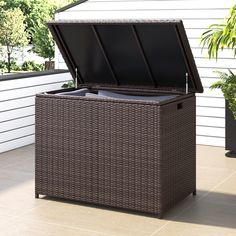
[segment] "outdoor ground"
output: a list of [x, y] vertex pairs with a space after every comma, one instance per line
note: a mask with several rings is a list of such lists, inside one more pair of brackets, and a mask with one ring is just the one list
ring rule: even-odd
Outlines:
[[156, 236], [160, 235], [179, 236], [236, 236], [236, 159], [231, 159], [224, 156], [225, 152], [223, 148], [204, 146], [197, 146], [197, 187], [198, 191], [196, 197], [190, 196], [166, 214], [162, 220], [150, 216], [117, 211], [110, 209], [103, 209], [73, 202], [66, 202], [48, 198], [40, 199], [34, 199], [34, 144], [26, 147], [5, 153], [0, 155], [0, 235], [27, 236], [54, 236], [81, 236], [115, 235], [124, 236]]

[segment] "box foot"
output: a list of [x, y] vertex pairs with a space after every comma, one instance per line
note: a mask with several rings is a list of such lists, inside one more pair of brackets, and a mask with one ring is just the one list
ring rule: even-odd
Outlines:
[[193, 196], [196, 196], [196, 190], [192, 192]]
[[227, 157], [232, 158], [236, 158], [236, 152], [234, 151], [229, 151], [224, 155]]
[[38, 199], [39, 198], [39, 194], [35, 193], [35, 198]]

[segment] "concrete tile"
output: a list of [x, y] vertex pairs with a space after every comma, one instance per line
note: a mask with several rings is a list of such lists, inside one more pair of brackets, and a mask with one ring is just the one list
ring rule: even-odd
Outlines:
[[114, 211], [103, 209], [96, 208], [74, 204], [69, 203], [57, 202], [49, 202], [48, 204], [41, 207], [39, 207], [24, 215], [24, 218], [48, 223], [55, 224], [55, 223], [64, 225], [68, 227], [78, 227], [102, 233], [110, 234], [115, 235], [133, 235], [137, 236], [142, 235], [148, 235], [160, 227], [165, 224], [165, 220], [160, 220], [156, 218], [146, 217], [142, 215], [138, 215]]
[[214, 168], [210, 166], [208, 167], [201, 167], [197, 166], [197, 189], [202, 191], [202, 193], [205, 192], [207, 192], [215, 187], [222, 181], [231, 175], [236, 171], [232, 169], [218, 168]]
[[5, 212], [2, 212], [2, 210], [0, 207], [0, 213], [1, 211], [0, 216], [0, 230], [1, 228], [1, 227], [5, 226], [13, 217], [14, 216], [4, 215]]
[[232, 229], [236, 230], [236, 219], [235, 215], [236, 209], [236, 205], [222, 204], [218, 202], [213, 202], [209, 199], [208, 199], [203, 198], [200, 202], [199, 200], [194, 206], [190, 208], [185, 212], [181, 215], [176, 218], [175, 221], [180, 222], [187, 223], [191, 223], [201, 225], [205, 225]]
[[202, 146], [197, 146], [197, 188], [198, 194], [194, 197], [191, 195], [177, 205], [166, 214], [163, 220], [147, 216], [92, 207], [69, 202], [57, 201], [48, 198], [42, 199], [34, 199], [34, 144], [26, 147], [5, 153], [0, 155], [0, 235], [27, 235], [73, 235], [123, 235], [127, 236], [132, 235], [147, 235], [202, 236], [227, 236], [236, 235], [235, 229], [236, 223], [235, 219], [236, 213], [236, 174], [232, 174], [236, 171], [236, 159], [231, 159], [224, 156], [225, 150], [222, 148]]
[[5, 209], [6, 213], [7, 211], [9, 215], [18, 215], [23, 213], [24, 212], [44, 204], [48, 201], [46, 200], [43, 201], [39, 199], [35, 199], [34, 188], [34, 180], [30, 180], [22, 183], [13, 184], [7, 188], [0, 190], [0, 209]]
[[206, 146], [202, 145], [198, 145], [197, 148], [197, 167], [201, 167], [199, 166], [206, 167], [230, 169], [236, 170], [236, 158], [229, 158], [225, 157], [226, 150], [224, 148], [218, 147]]
[[0, 227], [1, 235], [2, 236], [56, 236], [87, 236], [108, 236], [105, 234], [101, 234], [96, 232], [78, 228], [73, 228], [65, 227], [61, 225], [57, 224], [50, 224], [41, 222], [22, 219], [15, 219], [10, 222], [3, 227]]
[[[21, 161], [17, 161], [8, 165], [1, 167], [1, 170], [6, 171], [10, 171], [14, 170], [15, 171], [24, 172], [26, 174], [30, 174], [34, 175], [35, 171], [35, 159], [33, 155], [32, 156], [31, 158], [22, 158], [22, 160]], [[0, 162], [1, 164], [1, 160]]]
[[34, 158], [34, 150], [35, 146], [33, 145], [29, 145], [22, 148], [20, 148], [3, 153], [0, 154], [0, 168], [9, 166], [14, 165], [17, 163], [19, 164], [23, 161], [21, 160], [29, 160], [33, 158]]
[[235, 215], [236, 209], [236, 204], [229, 204], [222, 201], [218, 201], [223, 199], [223, 197], [218, 197], [217, 201], [215, 201], [216, 196], [215, 195], [220, 193], [210, 193], [205, 197], [197, 201], [189, 208], [176, 217], [172, 219], [159, 231], [157, 230], [152, 236], [162, 235], [161, 236], [167, 235], [184, 236], [200, 236], [198, 235], [205, 236], [219, 236], [226, 235], [230, 236], [236, 235], [236, 219]]
[[208, 194], [206, 198], [203, 199], [209, 201], [214, 202], [220, 204], [226, 205], [230, 204], [231, 205], [236, 206], [236, 174], [235, 174], [229, 178], [224, 182], [217, 187], [214, 191]]
[[166, 225], [163, 229], [152, 234], [149, 236], [235, 236], [236, 234], [236, 230], [232, 229], [229, 229], [215, 226], [201, 225], [190, 223], [174, 222], [169, 223], [171, 224]]

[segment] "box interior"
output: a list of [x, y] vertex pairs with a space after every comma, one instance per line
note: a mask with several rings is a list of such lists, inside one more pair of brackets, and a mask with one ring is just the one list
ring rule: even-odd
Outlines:
[[164, 101], [178, 97], [180, 95], [174, 94], [159, 93], [151, 94], [143, 94], [132, 92], [111, 91], [107, 90], [94, 90], [86, 88], [81, 88], [83, 89], [78, 89], [66, 91], [61, 91], [54, 93], [55, 95], [60, 96], [76, 96], [103, 99], [101, 98], [124, 100], [132, 100], [151, 101], [155, 101], [159, 102], [160, 101]]

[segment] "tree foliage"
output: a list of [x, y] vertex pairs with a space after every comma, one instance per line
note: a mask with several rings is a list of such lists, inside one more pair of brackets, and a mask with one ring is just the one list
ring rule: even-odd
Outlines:
[[36, 53], [40, 56], [44, 58], [48, 58], [50, 62], [54, 57], [54, 50], [55, 46], [54, 41], [51, 35], [45, 22], [39, 21], [37, 25], [35, 25], [33, 29], [31, 31], [33, 39], [33, 46], [32, 51]]
[[72, 2], [74, 2], [77, 0], [0, 0], [4, 2], [4, 6], [2, 7], [4, 10], [20, 8], [25, 16], [25, 20], [26, 28], [30, 38], [30, 40], [33, 45], [32, 51], [45, 58], [48, 58], [50, 61], [54, 56], [54, 42], [47, 27], [46, 22], [52, 19], [57, 9]]
[[26, 27], [24, 22], [25, 18], [22, 12], [19, 8], [15, 8], [17, 9], [2, 11], [0, 15], [0, 44], [4, 46], [6, 46], [7, 50], [8, 58], [8, 72], [10, 72], [11, 68], [11, 55], [15, 47], [19, 47], [24, 46], [28, 44], [28, 40], [26, 31]]
[[63, 0], [65, 1], [57, 0], [47, 0], [48, 2], [47, 7], [49, 8], [44, 13], [39, 16], [37, 16], [37, 21], [35, 18], [34, 22], [34, 26], [31, 30], [33, 42], [33, 47], [32, 51], [36, 53], [44, 58], [49, 58], [47, 59], [52, 60], [54, 56], [54, 50], [55, 48], [54, 41], [50, 33], [46, 23], [51, 19], [52, 19], [57, 9], [72, 2], [74, 2], [74, 0]]
[[209, 58], [218, 58], [218, 53], [220, 49], [223, 50], [224, 48], [228, 48], [233, 50], [234, 52], [234, 56], [236, 56], [236, 5], [234, 5], [230, 10], [230, 14], [228, 20], [224, 22], [221, 24], [216, 24], [210, 25], [208, 30], [203, 33], [201, 39], [201, 43], [203, 47], [206, 46], [208, 47], [208, 54]]

